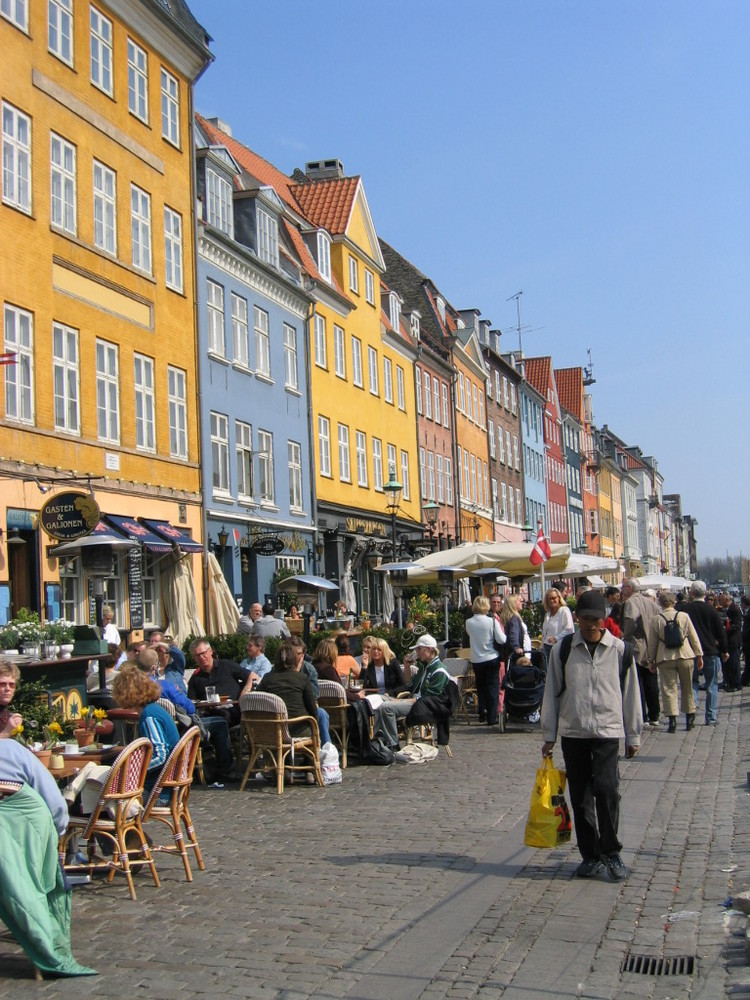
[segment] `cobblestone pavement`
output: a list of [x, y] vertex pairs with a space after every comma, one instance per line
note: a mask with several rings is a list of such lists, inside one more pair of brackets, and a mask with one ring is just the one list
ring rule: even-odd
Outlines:
[[[242, 795], [236, 789], [194, 789], [191, 806], [208, 870], [185, 882], [179, 859], [159, 857], [162, 888], [157, 890], [144, 872], [136, 878], [138, 899], [131, 902], [123, 878], [75, 889], [73, 919], [74, 952], [79, 961], [100, 969], [97, 978], [33, 982], [28, 962], [8, 935], [0, 936], [0, 996], [5, 1000], [77, 996], [171, 1000], [182, 995], [300, 1000], [304, 998], [528, 1000], [541, 997], [644, 998], [750, 996], [750, 973], [745, 963], [745, 919], [723, 904], [734, 893], [750, 887], [748, 785], [750, 714], [739, 693], [721, 695], [719, 725], [687, 732], [646, 731], [640, 756], [623, 764], [622, 836], [630, 877], [620, 884], [571, 878], [579, 858], [574, 845], [547, 852], [524, 847], [523, 830], [542, 741], [536, 726], [511, 727], [506, 736], [477, 725], [456, 724], [452, 734], [453, 758], [387, 768], [350, 766], [341, 785], [323, 789], [294, 785], [280, 797], [265, 782], [250, 783]], [[620, 971], [627, 954], [693, 958], [693, 974], [647, 975]]]

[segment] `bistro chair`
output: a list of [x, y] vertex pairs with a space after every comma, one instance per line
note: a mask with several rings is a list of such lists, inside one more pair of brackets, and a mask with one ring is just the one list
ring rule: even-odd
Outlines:
[[341, 767], [345, 769], [347, 765], [347, 752], [348, 738], [347, 715], [348, 704], [344, 687], [340, 684], [329, 680], [321, 679], [319, 683], [319, 695], [318, 702], [319, 706], [325, 709], [329, 716], [329, 730], [333, 743], [341, 750]]
[[184, 734], [167, 759], [147, 800], [141, 819], [142, 825], [151, 820], [157, 820], [169, 827], [174, 841], [173, 845], [153, 846], [152, 851], [179, 855], [184, 863], [187, 881], [192, 881], [192, 874], [186, 847], [194, 851], [199, 870], [205, 870], [205, 866], [197, 840], [188, 806], [188, 802], [196, 759], [200, 746], [201, 735], [198, 726], [193, 726]]
[[[289, 719], [285, 703], [278, 695], [257, 691], [244, 694], [240, 700], [241, 722], [250, 744], [250, 759], [238, 790], [243, 791], [251, 772], [260, 769], [255, 767], [257, 759], [263, 754], [262, 772], [276, 774], [278, 795], [283, 794], [285, 769], [293, 774], [301, 772], [312, 773], [319, 785], [324, 785], [319, 757], [320, 743], [317, 719], [311, 716], [305, 716]], [[312, 732], [309, 736], [293, 737], [288, 727], [305, 722]]]
[[467, 705], [476, 705], [476, 683], [472, 664], [468, 656], [459, 655], [466, 650], [457, 650], [455, 657], [447, 658], [442, 661], [447, 670], [454, 678], [459, 688], [460, 696], [459, 709], [469, 726], [471, 721]]
[[[116, 872], [124, 874], [128, 883], [131, 899], [136, 900], [132, 869], [133, 865], [148, 865], [157, 889], [160, 884], [153, 858], [141, 825], [144, 785], [153, 749], [149, 739], [139, 738], [130, 743], [118, 756], [111, 767], [91, 816], [71, 817], [68, 828], [60, 842], [61, 857], [64, 857], [70, 840], [76, 833], [87, 845], [88, 863], [66, 865], [65, 870], [86, 868], [91, 876], [94, 869], [110, 871], [108, 881], [112, 881]], [[97, 836], [112, 844], [113, 853], [111, 859], [96, 854]], [[126, 844], [126, 836], [132, 832], [139, 842], [137, 848], [129, 850]], [[141, 857], [129, 857], [137, 852]]]

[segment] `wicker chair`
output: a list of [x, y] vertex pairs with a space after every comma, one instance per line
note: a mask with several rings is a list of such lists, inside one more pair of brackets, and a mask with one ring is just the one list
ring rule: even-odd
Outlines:
[[[60, 840], [62, 857], [73, 835], [78, 834], [88, 845], [88, 863], [65, 866], [66, 871], [85, 867], [91, 874], [96, 869], [109, 871], [108, 881], [112, 881], [116, 872], [122, 872], [127, 879], [131, 898], [136, 899], [132, 870], [133, 865], [149, 865], [156, 888], [160, 884], [153, 858], [141, 825], [144, 785], [153, 749], [149, 739], [139, 738], [132, 742], [120, 753], [111, 767], [91, 816], [71, 817], [67, 831]], [[97, 837], [103, 838], [113, 845], [113, 857], [107, 858], [96, 855]], [[128, 850], [126, 836], [133, 831], [139, 842], [139, 848]], [[141, 857], [131, 859], [129, 855], [137, 850]]]
[[347, 768], [347, 749], [348, 741], [347, 712], [348, 704], [345, 690], [342, 685], [322, 678], [319, 682], [319, 706], [325, 709], [329, 716], [329, 729], [332, 740], [341, 752], [341, 768]]
[[458, 650], [454, 658], [447, 658], [442, 661], [444, 665], [455, 679], [459, 687], [460, 693], [460, 701], [459, 708], [469, 726], [471, 721], [468, 709], [468, 704], [476, 705], [476, 682], [472, 664], [468, 656], [461, 656], [467, 650]]
[[[186, 847], [193, 849], [199, 869], [206, 870], [197, 840], [188, 806], [188, 802], [196, 759], [200, 746], [200, 730], [194, 725], [182, 737], [165, 763], [147, 800], [141, 820], [142, 825], [152, 819], [160, 821], [169, 827], [174, 841], [173, 845], [151, 847], [153, 851], [180, 855], [182, 859], [188, 881], [192, 881], [192, 874]], [[169, 804], [158, 801], [164, 792], [169, 795]]]
[[[323, 782], [319, 757], [320, 743], [317, 719], [310, 716], [305, 716], [289, 719], [285, 703], [280, 697], [269, 693], [256, 691], [243, 695], [240, 700], [242, 725], [250, 743], [250, 759], [238, 790], [243, 791], [251, 772], [259, 769], [254, 766], [259, 756], [263, 753], [263, 771], [276, 773], [278, 795], [284, 791], [284, 771], [312, 773], [320, 786]], [[306, 737], [292, 737], [288, 726], [306, 722], [311, 730], [311, 735]]]

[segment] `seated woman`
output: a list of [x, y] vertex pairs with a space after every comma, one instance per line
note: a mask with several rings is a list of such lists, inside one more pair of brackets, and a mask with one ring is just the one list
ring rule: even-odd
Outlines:
[[[285, 702], [289, 719], [307, 715], [317, 718], [321, 745], [330, 742], [327, 711], [318, 707], [309, 678], [302, 671], [305, 650], [304, 645], [286, 641], [278, 648], [273, 670], [262, 678], [256, 690], [277, 695]], [[305, 723], [297, 723], [290, 727], [291, 736], [306, 736], [310, 734], [310, 727]], [[242, 694], [248, 693], [253, 689], [251, 684], [243, 690]]]
[[348, 637], [344, 634], [340, 634], [335, 637], [335, 643], [338, 655], [336, 666], [341, 683], [347, 688], [351, 678], [358, 678], [362, 668], [355, 658], [351, 655]]
[[160, 770], [179, 741], [179, 735], [175, 722], [164, 708], [156, 703], [162, 695], [161, 685], [134, 666], [129, 666], [122, 669], [115, 678], [113, 685], [113, 697], [120, 708], [134, 709], [140, 712], [136, 730], [137, 736], [147, 738], [152, 744], [153, 750], [144, 789], [149, 793], [157, 778]]
[[13, 710], [10, 705], [20, 679], [20, 671], [17, 665], [9, 660], [0, 660], [0, 738], [10, 738], [14, 730], [23, 723], [21, 714]]
[[400, 693], [408, 690], [399, 661], [386, 641], [381, 638], [370, 638], [368, 662], [361, 678], [365, 690], [395, 697]]

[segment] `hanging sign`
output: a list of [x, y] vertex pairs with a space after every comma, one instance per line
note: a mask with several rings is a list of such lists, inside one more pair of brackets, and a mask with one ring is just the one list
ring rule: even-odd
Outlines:
[[284, 551], [285, 544], [282, 538], [275, 534], [268, 533], [264, 534], [261, 533], [254, 535], [250, 548], [256, 555], [265, 556], [272, 556], [277, 555]]
[[47, 499], [41, 507], [39, 517], [42, 526], [49, 536], [61, 541], [70, 541], [89, 535], [99, 522], [100, 510], [95, 498], [87, 492], [68, 491]]

